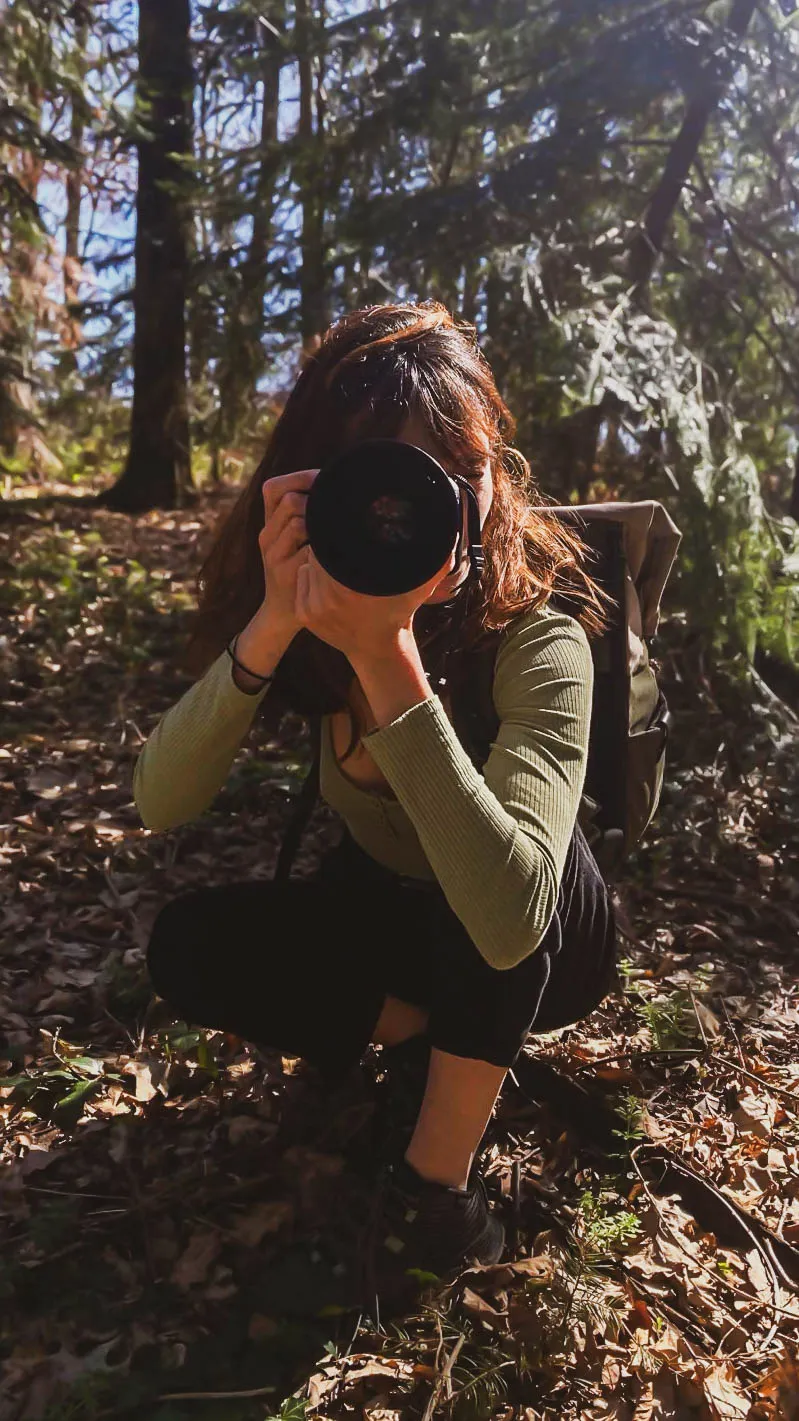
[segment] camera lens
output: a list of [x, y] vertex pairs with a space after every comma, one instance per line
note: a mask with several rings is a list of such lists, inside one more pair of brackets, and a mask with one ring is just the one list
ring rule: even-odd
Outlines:
[[391, 546], [409, 545], [413, 542], [414, 528], [414, 510], [412, 502], [406, 498], [400, 498], [395, 495], [384, 493], [374, 500], [368, 511], [370, 527], [375, 540]]
[[434, 458], [412, 445], [390, 439], [365, 441], [323, 465], [307, 498], [306, 521], [309, 543], [318, 561], [335, 580], [354, 591], [377, 596], [399, 595], [422, 585], [444, 566], [461, 531], [463, 515], [459, 487]]

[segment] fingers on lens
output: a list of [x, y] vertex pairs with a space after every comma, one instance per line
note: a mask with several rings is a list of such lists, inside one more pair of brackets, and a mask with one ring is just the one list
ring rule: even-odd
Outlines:
[[278, 534], [291, 521], [295, 518], [300, 518], [304, 523], [306, 500], [304, 494], [293, 492], [287, 492], [280, 500], [276, 506], [267, 513], [267, 523], [272, 525], [274, 534]]
[[307, 538], [304, 517], [295, 515], [288, 520], [280, 530], [279, 534], [275, 537], [273, 547], [276, 554], [281, 555], [292, 554], [307, 544]]
[[272, 515], [280, 504], [286, 497], [295, 493], [304, 498], [315, 478], [318, 470], [310, 469], [293, 472], [289, 474], [267, 478], [262, 485], [262, 490], [267, 517]]

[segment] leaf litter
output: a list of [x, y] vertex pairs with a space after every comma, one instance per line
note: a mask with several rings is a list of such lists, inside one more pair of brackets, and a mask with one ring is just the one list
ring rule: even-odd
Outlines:
[[[799, 1299], [757, 1247], [733, 1246], [642, 1165], [652, 1142], [706, 1181], [769, 1234], [799, 1248], [799, 1010], [795, 969], [799, 903], [799, 759], [790, 724], [722, 665], [710, 686], [678, 621], [667, 628], [664, 674], [676, 720], [672, 768], [656, 831], [625, 879], [620, 989], [584, 1024], [536, 1039], [528, 1050], [613, 1113], [612, 1139], [600, 1147], [568, 1110], [508, 1087], [486, 1145], [489, 1183], [516, 1234], [510, 1260], [426, 1293], [414, 1315], [388, 1322], [358, 1317], [319, 1284], [333, 1221], [348, 1207], [346, 1154], [371, 1110], [369, 1081], [352, 1082], [333, 1100], [303, 1065], [172, 1019], [148, 989], [143, 956], [152, 919], [167, 897], [214, 878], [264, 876], [273, 863], [289, 791], [300, 777], [308, 750], [298, 721], [273, 734], [260, 724], [212, 812], [165, 838], [145, 833], [131, 801], [132, 766], [146, 732], [189, 682], [180, 665], [200, 547], [220, 512], [218, 495], [180, 512], [127, 519], [91, 508], [40, 502], [8, 511], [0, 532], [5, 548], [3, 814], [0, 855], [9, 885], [0, 914], [0, 1110], [3, 1120], [0, 1421], [94, 1421], [109, 1415], [188, 1417], [223, 1396], [225, 1418], [348, 1416], [384, 1421], [439, 1415], [515, 1418], [789, 1418], [799, 1416]], [[317, 814], [297, 869], [306, 873], [336, 830], [330, 816]]]

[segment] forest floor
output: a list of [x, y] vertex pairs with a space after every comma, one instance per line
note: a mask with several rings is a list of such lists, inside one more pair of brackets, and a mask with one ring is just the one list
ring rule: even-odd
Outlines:
[[[325, 1263], [332, 1199], [347, 1197], [345, 1150], [371, 1107], [368, 1081], [331, 1098], [303, 1066], [174, 1021], [149, 993], [142, 959], [158, 906], [192, 885], [268, 875], [305, 750], [293, 727], [274, 740], [258, 729], [222, 795], [201, 821], [162, 837], [143, 831], [130, 797], [132, 767], [143, 738], [188, 682], [179, 667], [199, 549], [221, 506], [214, 498], [178, 513], [130, 518], [47, 499], [6, 504], [0, 531], [5, 548], [3, 668], [2, 840], [6, 888], [0, 913], [0, 1117], [4, 1124], [0, 1277], [0, 1421], [97, 1421], [109, 1417], [225, 1421], [313, 1415], [395, 1421], [442, 1416], [532, 1421], [536, 1418], [799, 1418], [799, 875], [799, 723], [767, 696], [704, 664], [684, 622], [673, 618], [664, 640], [663, 675], [675, 712], [674, 756], [657, 829], [625, 878], [621, 988], [584, 1024], [533, 1041], [505, 1095], [488, 1147], [489, 1185], [519, 1226], [510, 1263], [431, 1293], [415, 1315], [390, 1324], [358, 1316], [336, 1298]], [[334, 829], [325, 815], [316, 821], [297, 869], [306, 873]], [[555, 1090], [541, 1065], [558, 1068]]]

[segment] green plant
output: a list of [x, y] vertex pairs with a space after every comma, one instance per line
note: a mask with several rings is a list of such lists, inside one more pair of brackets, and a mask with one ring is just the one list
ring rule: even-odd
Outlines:
[[[194, 1051], [199, 1067], [215, 1078], [219, 1075], [218, 1055], [209, 1033], [204, 1029], [192, 1030], [184, 1021], [162, 1029], [157, 1036], [167, 1061], [171, 1061], [177, 1057], [190, 1056]], [[221, 1036], [216, 1036], [216, 1046], [221, 1045], [222, 1040]]]
[[638, 1010], [651, 1034], [654, 1048], [658, 1050], [673, 1050], [699, 1043], [700, 1035], [690, 992], [679, 988], [670, 997], [656, 999], [643, 1003]]
[[271, 1414], [263, 1419], [265, 1421], [304, 1421], [307, 1413], [307, 1401], [293, 1395], [284, 1400], [278, 1412]]
[[601, 1190], [596, 1194], [585, 1190], [580, 1200], [581, 1246], [584, 1258], [594, 1266], [605, 1259], [609, 1251], [622, 1247], [636, 1238], [640, 1231], [640, 1222], [635, 1214], [625, 1209], [613, 1209], [609, 1208], [610, 1194]]
[[645, 1138], [645, 1132], [643, 1126], [643, 1103], [639, 1097], [630, 1092], [621, 1096], [616, 1108], [616, 1114], [620, 1123], [614, 1132], [619, 1141], [619, 1153], [625, 1158], [629, 1155], [631, 1148]]
[[10, 1103], [44, 1120], [49, 1120], [67, 1132], [75, 1127], [89, 1101], [102, 1090], [104, 1081], [122, 1081], [118, 1073], [106, 1071], [102, 1060], [84, 1055], [76, 1048], [62, 1041], [59, 1045], [58, 1065], [52, 1068], [43, 1067], [29, 1069], [12, 1077], [0, 1078], [0, 1087], [7, 1089]]
[[113, 1400], [115, 1388], [114, 1379], [97, 1372], [90, 1372], [78, 1377], [61, 1395], [52, 1399], [42, 1417], [42, 1421], [96, 1421], [107, 1409], [109, 1402]]

